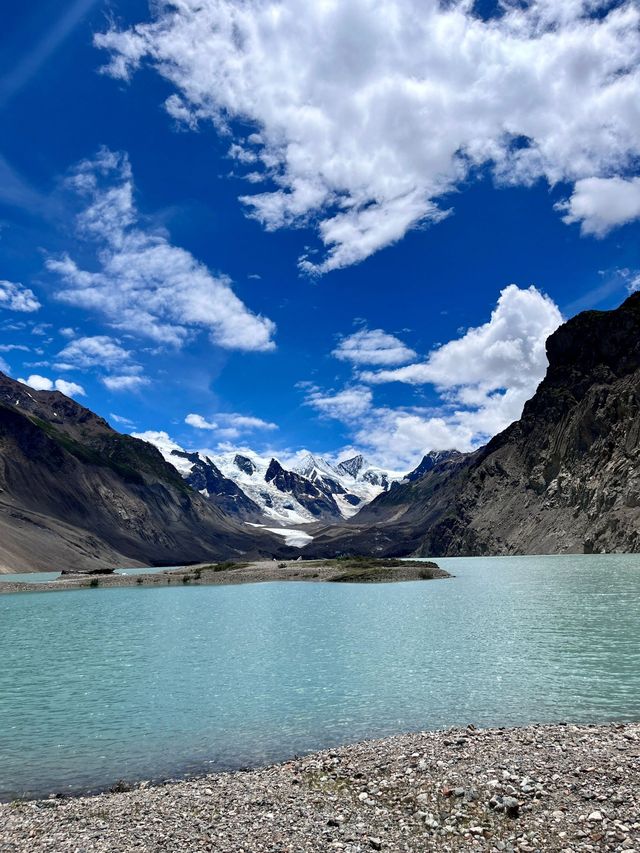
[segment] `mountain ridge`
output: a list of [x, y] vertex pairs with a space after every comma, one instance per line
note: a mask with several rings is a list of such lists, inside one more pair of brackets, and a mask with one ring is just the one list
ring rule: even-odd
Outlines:
[[179, 450], [159, 442], [158, 447], [167, 462], [174, 466], [185, 480], [216, 506], [236, 514], [245, 521], [265, 521], [282, 525], [305, 525], [323, 521], [340, 521], [353, 515], [377, 495], [389, 489], [394, 481], [403, 477], [398, 473], [368, 465], [362, 456], [345, 459], [345, 463], [357, 462], [355, 475], [340, 463], [334, 465], [321, 457], [308, 454], [296, 465], [288, 468], [273, 456], [262, 456], [247, 449], [211, 455], [204, 452]]
[[57, 391], [36, 391], [0, 373], [0, 568], [15, 571], [164, 564], [286, 553], [277, 537], [264, 532], [250, 534], [243, 526], [206, 501], [186, 483], [173, 466], [169, 465], [154, 446], [134, 437], [118, 433], [104, 419]]

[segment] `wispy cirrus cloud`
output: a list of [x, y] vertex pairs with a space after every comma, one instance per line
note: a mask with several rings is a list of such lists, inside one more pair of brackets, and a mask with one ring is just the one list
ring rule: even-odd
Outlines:
[[278, 429], [278, 425], [260, 418], [236, 413], [220, 412], [214, 416], [215, 420], [211, 418], [208, 419], [198, 413], [190, 413], [185, 418], [185, 423], [197, 430], [215, 432], [218, 439], [224, 439], [228, 440], [238, 438], [244, 434], [257, 431], [272, 431]]
[[151, 380], [147, 377], [140, 375], [125, 374], [123, 375], [112, 375], [101, 377], [101, 381], [108, 390], [118, 392], [131, 392], [138, 391], [151, 384]]
[[202, 330], [207, 332], [212, 343], [229, 350], [266, 351], [274, 348], [273, 337], [275, 325], [268, 319], [252, 313], [234, 293], [228, 276], [213, 274], [189, 252], [172, 244], [164, 232], [145, 225], [134, 204], [134, 187], [130, 164], [126, 155], [102, 149], [94, 160], [80, 162], [68, 183], [87, 204], [77, 218], [78, 235], [96, 247], [98, 271], [83, 270], [68, 254], [47, 258], [47, 268], [57, 275], [61, 285], [56, 297], [62, 301], [102, 315], [112, 327], [164, 344], [179, 347]]
[[99, 0], [74, 0], [74, 2], [67, 3], [59, 16], [20, 61], [11, 67], [5, 75], [0, 78], [0, 107], [21, 90], [24, 85], [34, 76], [59, 47], [90, 10]]
[[542, 178], [553, 186], [566, 181], [570, 197], [563, 209], [566, 222], [580, 222], [586, 234], [598, 234], [638, 216], [636, 167], [640, 151], [637, 99], [640, 82], [640, 8], [636, 2], [601, 0], [502, 2], [493, 17], [483, 19], [469, 0], [351, 0], [339, 3], [309, 3], [305, 0], [203, 0], [195, 2], [153, 4], [151, 21], [120, 32], [114, 28], [96, 36], [96, 45], [111, 52], [106, 72], [126, 80], [146, 61], [176, 88], [165, 104], [170, 115], [191, 129], [208, 120], [233, 138], [229, 151], [253, 188], [263, 180], [265, 189], [240, 197], [250, 214], [269, 230], [298, 225], [316, 225], [325, 254], [301, 257], [302, 270], [321, 274], [359, 262], [422, 223], [436, 223], [450, 214], [450, 193], [489, 169], [499, 183], [527, 186]]

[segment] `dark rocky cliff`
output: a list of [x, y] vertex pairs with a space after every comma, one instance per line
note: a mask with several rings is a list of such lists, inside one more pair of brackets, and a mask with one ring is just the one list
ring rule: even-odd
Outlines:
[[614, 311], [583, 312], [559, 328], [547, 341], [548, 372], [533, 397], [525, 406], [522, 417], [483, 448], [452, 465], [436, 465], [415, 481], [399, 485], [364, 508], [349, 525], [323, 532], [311, 546], [318, 553], [341, 551], [434, 555], [461, 555], [625, 551], [640, 552], [640, 293], [635, 293]]

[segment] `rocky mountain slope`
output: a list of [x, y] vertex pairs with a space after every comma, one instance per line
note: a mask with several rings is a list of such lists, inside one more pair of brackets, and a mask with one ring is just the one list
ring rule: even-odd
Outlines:
[[36, 391], [0, 373], [0, 570], [20, 571], [144, 564], [172, 564], [207, 559], [225, 559], [235, 556], [270, 556], [282, 549], [281, 540], [262, 531], [251, 531], [209, 503], [192, 489], [152, 445], [113, 430], [105, 420], [58, 392]]
[[589, 311], [576, 316], [558, 329], [547, 341], [548, 371], [533, 398], [526, 404], [521, 418], [475, 453], [443, 459], [378, 497], [349, 524], [323, 531], [309, 548], [315, 554], [340, 552], [388, 554], [453, 555], [629, 551], [640, 552], [640, 293], [632, 294], [616, 311]]

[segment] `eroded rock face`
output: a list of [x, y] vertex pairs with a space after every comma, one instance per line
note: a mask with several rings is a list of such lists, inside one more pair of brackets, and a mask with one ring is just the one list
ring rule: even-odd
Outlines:
[[412, 482], [400, 484], [365, 507], [351, 525], [317, 538], [313, 548], [321, 552], [324, 547], [371, 553], [415, 553], [434, 556], [530, 553], [596, 553], [610, 551], [640, 552], [640, 293], [633, 294], [615, 311], [582, 313], [559, 328], [547, 341], [548, 372], [533, 397], [525, 406], [522, 417], [484, 447], [451, 465], [436, 465]]

